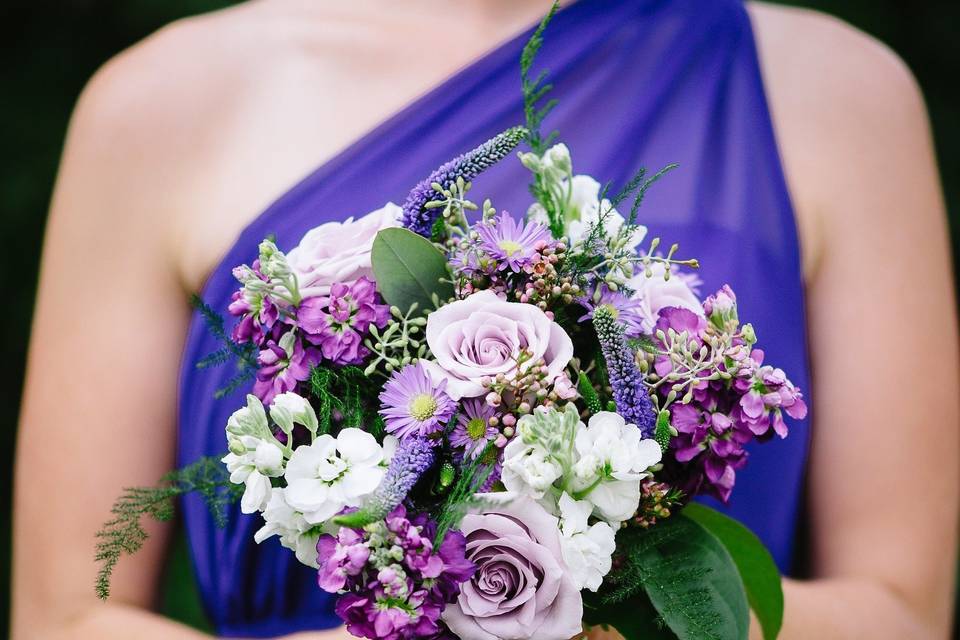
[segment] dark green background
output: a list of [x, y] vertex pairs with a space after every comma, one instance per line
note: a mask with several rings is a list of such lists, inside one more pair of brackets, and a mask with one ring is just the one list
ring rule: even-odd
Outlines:
[[[90, 75], [107, 59], [173, 19], [233, 4], [224, 0], [78, 0], [38, 1], [4, 0], [0, 9], [0, 137], [3, 161], [0, 170], [0, 271], [4, 284], [0, 361], [4, 363], [6, 382], [0, 386], [0, 406], [7, 407], [0, 419], [0, 513], [9, 514], [13, 445], [38, 262], [46, 212], [69, 115], [78, 94]], [[941, 170], [950, 211], [960, 211], [960, 119], [957, 80], [960, 75], [960, 46], [957, 41], [957, 27], [960, 23], [960, 3], [953, 0], [925, 1], [871, 0], [810, 0], [789, 3], [819, 9], [839, 16], [890, 45], [911, 66], [924, 91], [933, 124]], [[181, 588], [167, 590], [167, 610], [193, 623], [202, 620], [186, 585], [192, 585], [180, 546], [167, 580]], [[0, 633], [7, 628], [9, 549], [9, 517], [0, 522]], [[954, 254], [958, 246], [958, 220], [955, 212], [951, 217]]]

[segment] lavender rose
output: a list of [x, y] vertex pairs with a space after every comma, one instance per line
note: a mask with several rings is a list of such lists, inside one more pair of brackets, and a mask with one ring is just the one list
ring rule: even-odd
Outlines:
[[530, 304], [505, 302], [492, 291], [482, 291], [442, 307], [427, 318], [426, 339], [435, 361], [422, 363], [434, 382], [447, 381], [446, 392], [454, 400], [479, 396], [485, 393], [482, 379], [502, 374], [512, 378], [517, 372], [517, 359], [522, 349], [532, 356], [529, 362], [536, 362], [542, 359], [546, 370], [546, 382], [553, 382], [561, 374], [573, 355], [573, 345], [568, 335], [540, 309]]
[[641, 318], [641, 327], [644, 333], [651, 333], [657, 321], [659, 311], [667, 306], [687, 309], [700, 316], [704, 316], [703, 308], [694, 288], [700, 281], [695, 275], [673, 272], [669, 280], [664, 279], [664, 267], [662, 263], [652, 263], [650, 266], [652, 273], [651, 277], [647, 277], [642, 269], [638, 269], [639, 273], [629, 280], [627, 285], [635, 291], [633, 298], [639, 302], [637, 310]]
[[371, 260], [372, 245], [377, 232], [385, 228], [399, 226], [399, 217], [402, 213], [401, 207], [389, 202], [382, 208], [355, 220], [351, 217], [342, 222], [331, 222], [323, 224], [307, 232], [297, 247], [287, 253], [287, 261], [298, 280], [300, 292], [304, 297], [329, 295], [332, 283], [351, 283], [362, 277], [373, 279]]
[[581, 633], [582, 601], [579, 590], [563, 563], [558, 520], [529, 497], [515, 497], [507, 503], [493, 507], [480, 514], [469, 514], [462, 519], [461, 530], [466, 538], [466, 559], [479, 567], [472, 578], [461, 585], [461, 592], [457, 601], [447, 606], [442, 617], [451, 630], [462, 640], [522, 640], [533, 638], [540, 640], [565, 640]]

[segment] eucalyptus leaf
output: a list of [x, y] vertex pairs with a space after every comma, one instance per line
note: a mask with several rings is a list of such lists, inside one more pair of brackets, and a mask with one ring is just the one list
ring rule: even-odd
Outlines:
[[398, 307], [404, 314], [415, 302], [423, 312], [433, 308], [432, 296], [436, 295], [441, 300], [448, 300], [454, 293], [445, 257], [430, 241], [406, 229], [397, 227], [380, 230], [375, 238], [372, 249], [372, 267], [379, 291], [388, 304]]
[[762, 628], [765, 640], [774, 640], [779, 633], [782, 623], [784, 605], [780, 573], [770, 554], [759, 539], [747, 528], [735, 520], [713, 509], [697, 503], [691, 503], [682, 511], [683, 515], [698, 523], [719, 539], [731, 556], [737, 567], [744, 585], [750, 607], [754, 612]]

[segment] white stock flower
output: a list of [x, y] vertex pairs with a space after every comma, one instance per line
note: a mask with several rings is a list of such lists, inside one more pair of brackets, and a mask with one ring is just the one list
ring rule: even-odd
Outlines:
[[549, 455], [545, 449], [536, 444], [526, 444], [521, 437], [516, 437], [505, 447], [502, 467], [501, 480], [508, 491], [515, 492], [522, 495], [528, 495], [536, 499], [540, 499], [553, 483], [563, 475], [563, 469]]
[[640, 496], [640, 482], [647, 475], [646, 470], [661, 460], [661, 447], [652, 439], [644, 439], [636, 425], [626, 424], [622, 416], [613, 412], [599, 412], [592, 416], [587, 426], [578, 430], [575, 440], [575, 448], [580, 458], [574, 466], [576, 491], [584, 493], [584, 499], [592, 503], [597, 514], [605, 520], [618, 523], [631, 517], [638, 507]]
[[357, 428], [345, 428], [334, 438], [328, 434], [321, 435], [310, 445], [302, 445], [296, 449], [287, 464], [285, 476], [287, 483], [286, 500], [291, 507], [303, 513], [306, 521], [312, 524], [322, 523], [338, 513], [345, 507], [360, 507], [363, 499], [377, 488], [386, 470], [387, 453], [371, 434]]
[[[556, 191], [567, 196], [563, 214], [566, 235], [573, 244], [580, 242], [590, 233], [590, 228], [598, 222], [603, 213], [604, 220], [603, 224], [607, 238], [615, 236], [626, 221], [620, 212], [616, 210], [608, 199], [600, 200], [600, 183], [590, 176], [584, 174], [571, 176], [570, 152], [564, 144], [557, 144], [546, 151], [540, 160], [539, 171], [547, 180], [556, 183]], [[527, 211], [527, 219], [549, 226], [549, 220], [546, 211], [540, 203], [533, 203]], [[647, 235], [647, 228], [639, 224], [625, 246], [629, 249], [635, 249]]]
[[264, 509], [270, 496], [272, 486], [269, 478], [283, 475], [283, 451], [275, 441], [259, 439], [250, 435], [231, 437], [231, 452], [221, 459], [230, 473], [230, 481], [236, 484], [245, 484], [245, 489], [241, 501], [241, 512], [249, 514]]
[[612, 565], [612, 554], [615, 549], [615, 531], [605, 522], [598, 522], [590, 526], [587, 521], [593, 510], [593, 505], [585, 500], [577, 501], [564, 492], [558, 502], [560, 513], [561, 549], [565, 564], [578, 588], [596, 592]]
[[270, 415], [274, 422], [288, 435], [292, 432], [295, 423], [306, 427], [310, 433], [316, 433], [318, 426], [318, 421], [314, 409], [306, 399], [293, 392], [285, 392], [274, 397], [270, 409]]
[[282, 546], [295, 552], [297, 559], [302, 563], [313, 568], [318, 568], [317, 555], [317, 542], [321, 533], [321, 528], [308, 523], [301, 513], [292, 508], [287, 502], [285, 496], [285, 489], [277, 488], [272, 491], [270, 498], [263, 513], [265, 524], [255, 533], [254, 538], [258, 544], [272, 536], [277, 535]]

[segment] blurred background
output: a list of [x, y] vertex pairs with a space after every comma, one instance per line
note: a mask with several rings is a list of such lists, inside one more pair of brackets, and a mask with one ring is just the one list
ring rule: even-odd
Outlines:
[[[0, 406], [7, 407], [0, 418], [0, 532], [0, 636], [8, 629], [10, 546], [10, 492], [18, 410], [39, 258], [48, 204], [69, 117], [78, 94], [92, 73], [109, 58], [174, 19], [234, 4], [225, 0], [3, 0], [0, 10], [0, 140], [4, 152], [0, 164], [0, 273], [5, 273], [8, 286], [0, 342], [0, 361], [6, 362], [6, 383], [0, 385]], [[906, 60], [922, 86], [931, 117], [951, 222], [952, 245], [956, 256], [960, 247], [960, 87], [960, 51], [955, 30], [960, 23], [960, 2], [953, 0], [804, 0], [785, 3], [829, 12], [882, 40]], [[168, 614], [202, 628], [206, 625], [197, 601], [183, 547], [177, 543], [167, 576], [162, 605]]]

